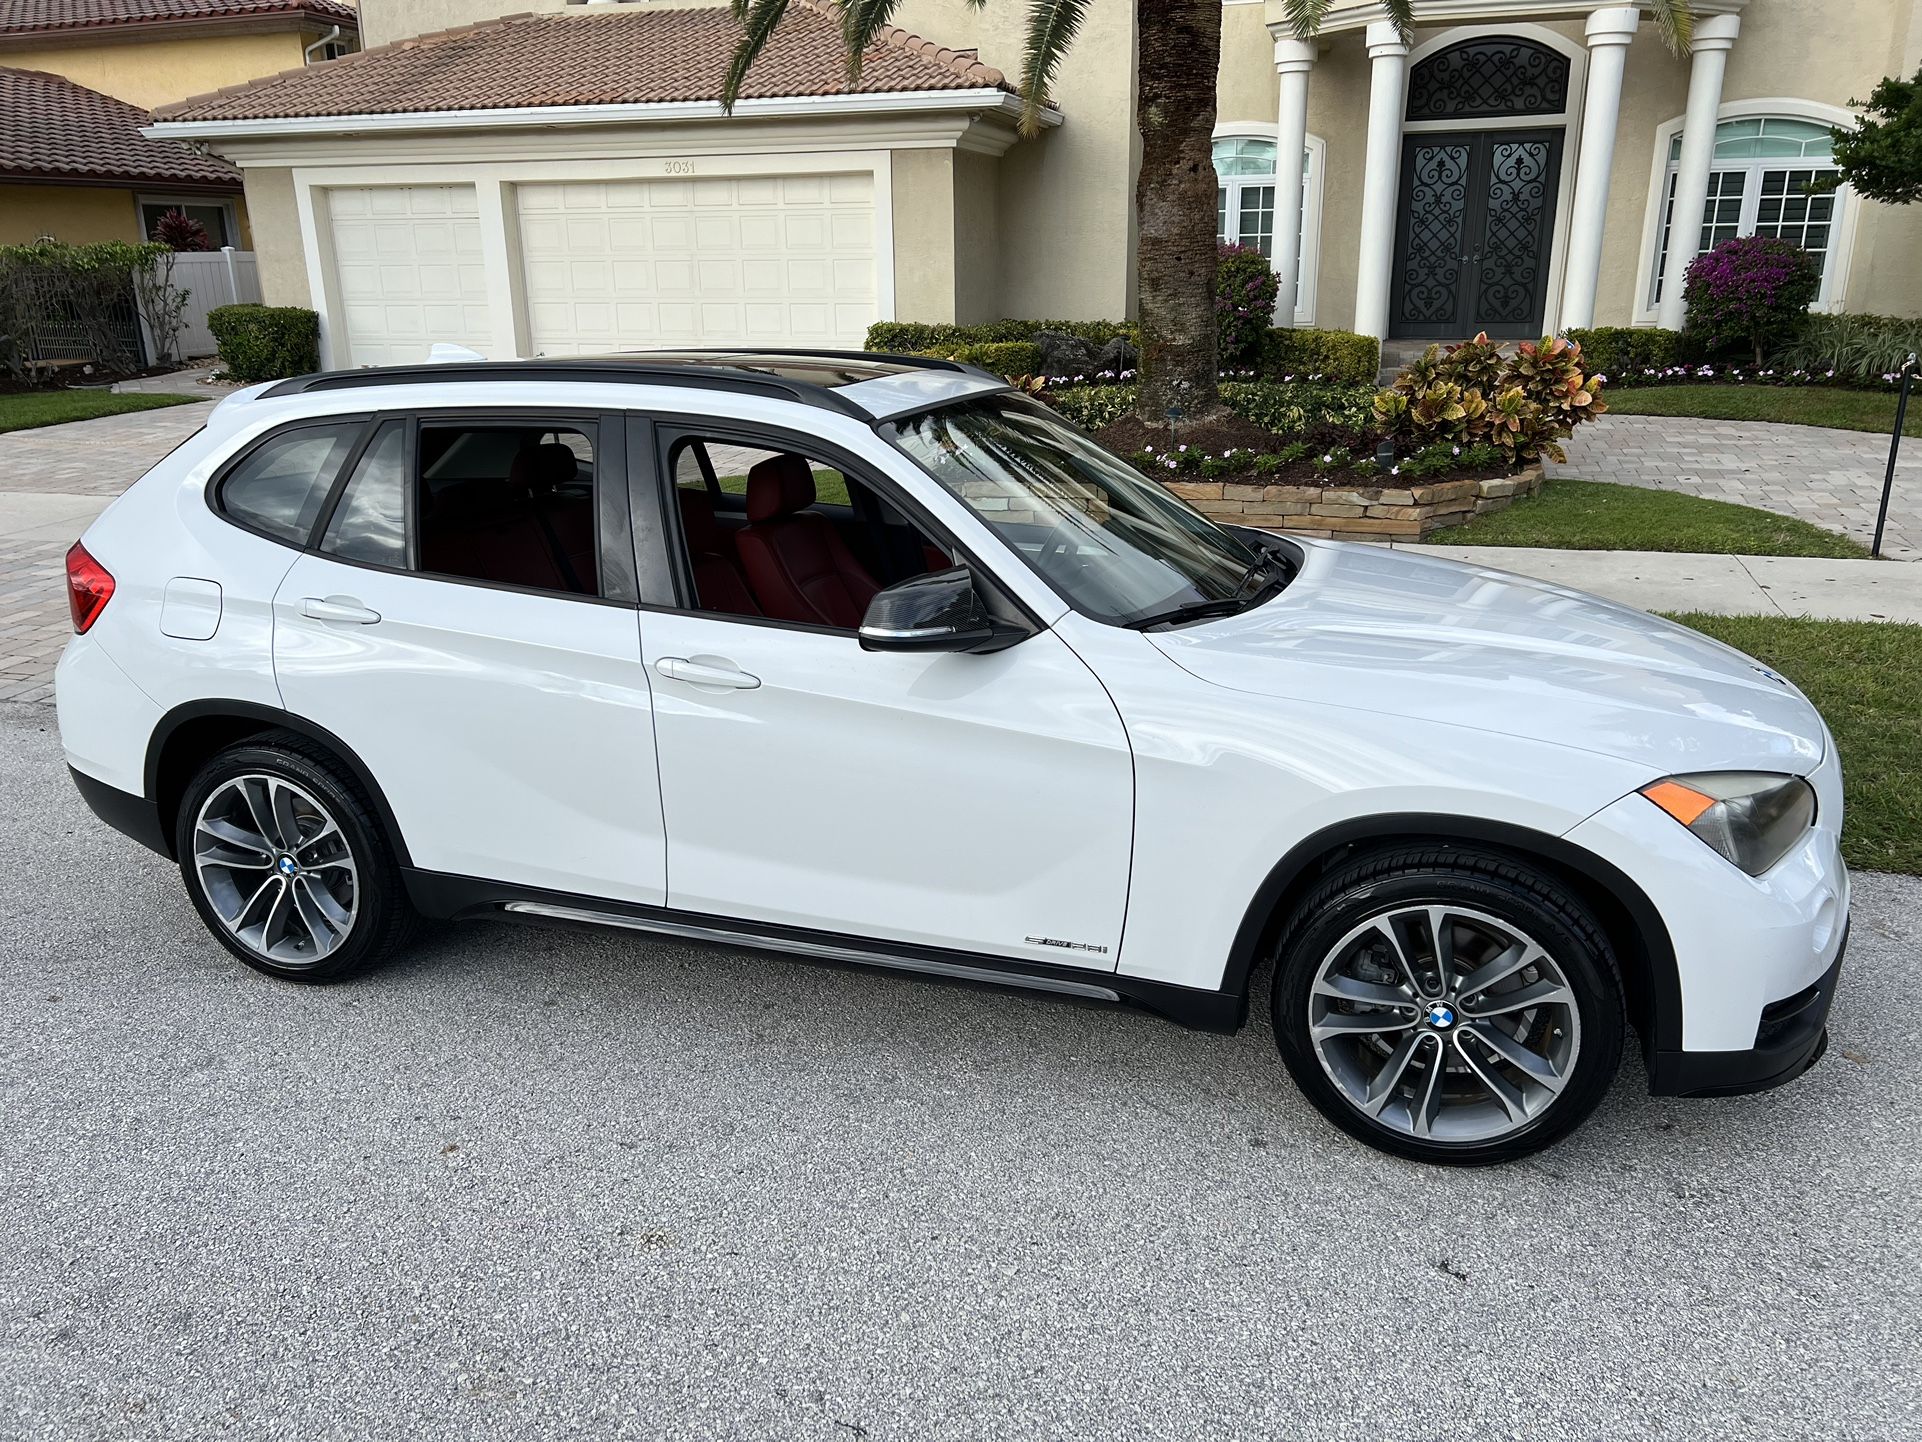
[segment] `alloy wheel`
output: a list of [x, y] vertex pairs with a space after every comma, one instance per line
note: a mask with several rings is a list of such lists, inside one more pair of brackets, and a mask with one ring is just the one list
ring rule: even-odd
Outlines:
[[1380, 1126], [1426, 1142], [1473, 1144], [1499, 1139], [1528, 1126], [1552, 1108], [1574, 1072], [1581, 1045], [1580, 1010], [1568, 976], [1547, 950], [1513, 924], [1481, 911], [1438, 903], [1388, 909], [1351, 930], [1324, 956], [1309, 992], [1308, 1019], [1311, 1042], [1321, 1066], [1349, 1105]]
[[355, 925], [360, 899], [357, 867], [348, 841], [334, 817], [311, 792], [279, 776], [251, 772], [224, 781], [209, 794], [195, 819], [192, 860], [204, 894], [218, 920], [242, 946], [283, 969], [310, 966], [329, 956], [346, 940]]

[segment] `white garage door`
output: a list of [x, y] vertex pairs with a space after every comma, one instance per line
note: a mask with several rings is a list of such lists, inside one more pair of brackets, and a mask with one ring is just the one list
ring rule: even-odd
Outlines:
[[588, 354], [642, 346], [743, 344], [857, 348], [878, 314], [874, 190], [870, 173], [730, 179], [714, 178], [520, 186], [518, 191], [531, 343], [535, 354]]
[[491, 339], [489, 304], [483, 272], [475, 193], [470, 185], [330, 189], [328, 193], [340, 310], [348, 354], [335, 356], [335, 364], [365, 365], [424, 362], [433, 343], [445, 341], [485, 351]]

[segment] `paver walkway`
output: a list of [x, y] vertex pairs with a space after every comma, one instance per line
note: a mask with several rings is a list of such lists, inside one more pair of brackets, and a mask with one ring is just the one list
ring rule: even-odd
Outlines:
[[[1779, 423], [1610, 415], [1580, 428], [1567, 444], [1568, 463], [1548, 466], [1549, 477], [1564, 476], [1676, 491], [1773, 511], [1844, 532], [1867, 544], [1871, 540], [1887, 461], [1888, 436]], [[1883, 547], [1885, 558], [1922, 560], [1922, 439], [1908, 438], [1903, 444]]]

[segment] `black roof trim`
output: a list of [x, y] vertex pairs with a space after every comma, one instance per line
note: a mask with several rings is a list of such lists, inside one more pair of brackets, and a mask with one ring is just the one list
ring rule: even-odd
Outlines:
[[533, 361], [437, 363], [324, 372], [283, 380], [262, 393], [264, 398], [393, 385], [459, 382], [568, 381], [639, 384], [658, 383], [788, 399], [869, 420], [868, 414], [838, 395], [833, 388], [734, 367], [616, 361], [537, 360]]

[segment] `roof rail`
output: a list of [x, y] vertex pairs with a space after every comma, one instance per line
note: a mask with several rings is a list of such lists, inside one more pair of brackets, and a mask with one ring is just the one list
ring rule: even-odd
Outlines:
[[533, 382], [562, 380], [636, 384], [665, 382], [684, 387], [695, 387], [792, 400], [860, 417], [866, 415], [831, 388], [734, 367], [679, 364], [649, 364], [644, 361], [558, 360], [426, 364], [322, 372], [281, 381], [262, 393], [263, 398], [391, 385], [460, 382]]
[[[692, 347], [676, 351], [661, 348], [665, 353], [729, 355], [745, 357], [789, 357], [801, 359], [842, 360], [881, 360], [918, 368], [968, 373], [987, 373], [977, 366], [955, 360], [919, 354], [882, 351], [781, 347]], [[650, 352], [639, 351], [632, 354], [643, 356]]]

